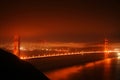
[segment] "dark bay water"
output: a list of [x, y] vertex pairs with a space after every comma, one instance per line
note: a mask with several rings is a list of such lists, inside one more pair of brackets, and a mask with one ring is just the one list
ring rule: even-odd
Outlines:
[[73, 66], [69, 67], [55, 70], [48, 72], [44, 73], [52, 80], [120, 80], [120, 58], [108, 58], [106, 59], [97, 61], [84, 64], [85, 65], [81, 65]]

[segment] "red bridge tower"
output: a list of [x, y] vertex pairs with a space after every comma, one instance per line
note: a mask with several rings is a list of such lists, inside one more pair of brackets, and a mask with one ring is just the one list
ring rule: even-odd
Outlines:
[[20, 57], [20, 36], [19, 35], [15, 35], [14, 38], [14, 48], [13, 52], [16, 56]]

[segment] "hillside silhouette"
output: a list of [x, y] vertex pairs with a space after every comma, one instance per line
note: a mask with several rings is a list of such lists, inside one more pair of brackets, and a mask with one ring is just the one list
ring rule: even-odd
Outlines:
[[38, 70], [32, 65], [29, 63], [19, 59], [19, 58], [14, 55], [13, 54], [1, 49], [0, 50], [0, 80], [9, 80], [7, 79], [12, 80], [49, 80], [43, 73]]

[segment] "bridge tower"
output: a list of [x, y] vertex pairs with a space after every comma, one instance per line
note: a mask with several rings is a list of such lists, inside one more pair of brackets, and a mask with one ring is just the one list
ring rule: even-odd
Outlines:
[[108, 43], [108, 39], [105, 38], [104, 43], [104, 51], [105, 53], [109, 53]]
[[20, 57], [20, 36], [19, 35], [15, 35], [14, 38], [14, 48], [13, 52], [16, 56]]

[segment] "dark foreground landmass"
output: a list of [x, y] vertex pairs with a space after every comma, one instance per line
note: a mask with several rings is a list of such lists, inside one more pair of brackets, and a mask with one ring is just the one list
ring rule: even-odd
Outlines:
[[45, 75], [29, 63], [21, 60], [11, 53], [5, 51], [1, 49], [0, 50], [0, 80], [49, 80]]

